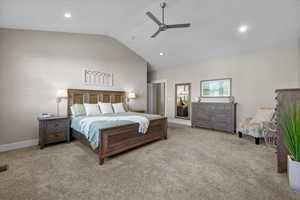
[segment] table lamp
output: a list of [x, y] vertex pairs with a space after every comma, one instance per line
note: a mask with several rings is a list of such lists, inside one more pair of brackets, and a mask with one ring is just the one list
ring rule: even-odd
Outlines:
[[56, 96], [57, 110], [57, 116], [58, 116], [60, 115], [59, 110], [59, 104], [63, 98], [64, 99], [68, 97], [68, 95], [67, 90], [63, 89], [59, 89], [58, 91], [57, 89]]
[[127, 98], [128, 98], [128, 102], [129, 108], [130, 110], [130, 105], [129, 104], [130, 100], [136, 99], [136, 93], [132, 92], [129, 92]]

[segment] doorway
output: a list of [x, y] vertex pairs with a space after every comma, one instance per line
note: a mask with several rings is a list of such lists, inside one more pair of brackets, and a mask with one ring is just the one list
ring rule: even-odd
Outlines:
[[151, 114], [155, 114], [163, 116], [165, 116], [166, 112], [165, 99], [166, 94], [165, 91], [166, 86], [165, 82], [155, 82], [153, 83], [148, 83], [147, 85], [148, 99], [147, 112]]

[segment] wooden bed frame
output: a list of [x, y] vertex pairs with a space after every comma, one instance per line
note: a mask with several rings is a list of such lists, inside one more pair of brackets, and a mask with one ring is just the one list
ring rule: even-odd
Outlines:
[[[108, 157], [119, 153], [153, 141], [163, 139], [167, 139], [167, 118], [165, 117], [159, 118], [161, 119], [150, 120], [150, 122], [147, 133], [145, 134], [138, 133], [139, 124], [135, 123], [109, 128], [101, 129], [101, 135], [98, 136], [101, 138], [99, 146], [96, 150], [99, 154], [99, 163], [100, 165], [104, 164], [104, 159]], [[90, 90], [68, 89], [68, 115], [71, 116], [71, 106], [74, 104], [92, 103], [105, 102], [118, 103], [125, 102], [126, 99], [125, 92], [121, 91], [112, 91]], [[80, 133], [75, 130], [71, 129], [71, 137], [78, 139], [83, 143], [90, 146], [89, 142], [84, 135]]]

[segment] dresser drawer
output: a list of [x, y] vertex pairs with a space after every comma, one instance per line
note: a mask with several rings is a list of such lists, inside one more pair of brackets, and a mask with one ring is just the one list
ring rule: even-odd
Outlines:
[[68, 122], [70, 121], [66, 120], [52, 120], [54, 121], [49, 121], [47, 124], [46, 130], [47, 134], [54, 133], [62, 132], [66, 131], [66, 130], [68, 126]]
[[193, 120], [192, 122], [192, 126], [206, 128], [210, 129], [208, 128], [212, 128], [211, 123], [210, 121], [203, 120], [197, 121], [199, 120]]
[[66, 134], [66, 132], [57, 132], [49, 134], [46, 135], [46, 139], [47, 143], [50, 143], [62, 141], [67, 139]]
[[233, 123], [233, 120], [232, 115], [229, 115], [225, 113], [218, 113], [214, 115], [213, 115], [211, 119], [213, 121], [216, 123], [220, 122], [223, 123]]
[[213, 129], [220, 131], [231, 132], [235, 131], [234, 130], [233, 125], [229, 123], [215, 123], [213, 127]]
[[196, 113], [192, 115], [192, 118], [196, 120], [197, 121], [203, 121], [201, 120], [206, 121], [210, 121], [211, 118], [209, 114], [208, 113], [200, 112], [198, 113]]
[[229, 104], [224, 104], [224, 109], [228, 111], [233, 111], [234, 109], [234, 104], [231, 104], [227, 103]]

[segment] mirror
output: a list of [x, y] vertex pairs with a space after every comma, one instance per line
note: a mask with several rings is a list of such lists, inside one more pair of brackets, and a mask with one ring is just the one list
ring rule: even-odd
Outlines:
[[223, 79], [207, 80], [201, 81], [200, 85], [201, 91], [201, 97], [207, 97], [205, 98], [215, 97], [213, 98], [220, 97], [230, 97], [231, 95], [231, 79], [229, 78], [225, 79]]
[[191, 84], [189, 83], [184, 83], [180, 84], [176, 84], [175, 87], [175, 118], [188, 119], [186, 120], [190, 119], [190, 98]]

